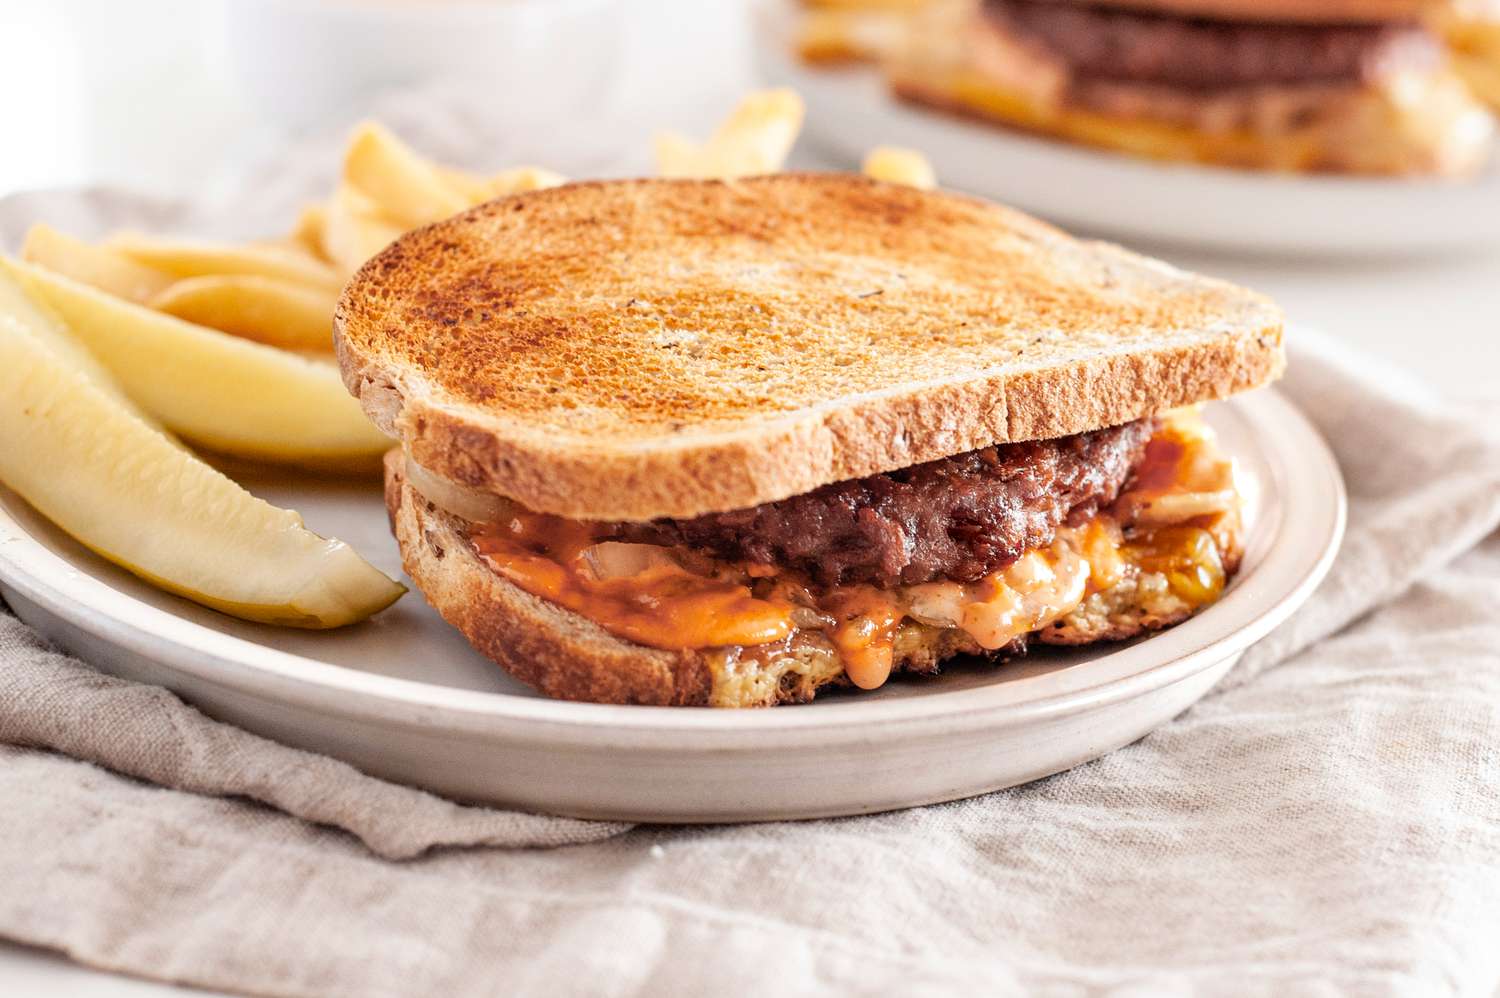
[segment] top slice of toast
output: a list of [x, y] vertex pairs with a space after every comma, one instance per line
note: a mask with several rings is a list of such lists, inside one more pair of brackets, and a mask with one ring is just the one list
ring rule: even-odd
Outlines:
[[451, 481], [512, 497], [534, 509], [577, 518], [640, 520], [741, 508], [996, 443], [1078, 433], [1255, 387], [1277, 376], [1284, 365], [1281, 312], [1264, 297], [1099, 243], [1081, 242], [1020, 212], [967, 197], [885, 184], [850, 175], [783, 174], [732, 181], [637, 180], [580, 183], [499, 200], [404, 236], [365, 265], [346, 288], [335, 315], [335, 338], [345, 382], [380, 428], [401, 437], [413, 460]]

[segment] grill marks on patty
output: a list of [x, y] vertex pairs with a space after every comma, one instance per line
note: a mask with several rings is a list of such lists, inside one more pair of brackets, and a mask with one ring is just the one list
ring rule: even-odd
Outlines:
[[1399, 69], [1431, 67], [1441, 58], [1436, 40], [1419, 25], [1403, 23], [1311, 25], [1240, 23], [1142, 13], [1053, 0], [984, 0], [985, 13], [1002, 29], [1053, 54], [1079, 78], [1164, 84], [1194, 90], [1212, 90], [1251, 85], [1329, 83], [1365, 84], [1382, 78]]
[[1080, 522], [1116, 498], [1141, 458], [1154, 428], [1154, 420], [1141, 421], [1059, 439], [995, 446], [883, 474], [824, 486], [806, 494], [748, 509], [679, 520], [616, 524], [617, 536], [627, 540], [693, 547], [729, 560], [745, 561], [801, 571], [822, 585], [867, 583], [882, 587], [917, 584], [940, 579], [971, 582], [1018, 559], [1024, 552], [1049, 543], [1060, 524]]

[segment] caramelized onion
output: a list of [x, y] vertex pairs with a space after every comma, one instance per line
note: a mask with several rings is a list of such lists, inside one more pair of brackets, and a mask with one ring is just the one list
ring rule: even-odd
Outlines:
[[909, 587], [905, 592], [907, 599], [907, 614], [920, 623], [940, 627], [956, 627], [961, 625], [965, 603], [970, 599], [963, 585], [952, 582], [936, 582]]
[[583, 551], [583, 558], [599, 581], [636, 576], [654, 568], [679, 566], [668, 549], [654, 545], [605, 541], [593, 545]]
[[837, 622], [832, 616], [820, 613], [816, 609], [806, 606], [793, 606], [790, 612], [791, 620], [795, 626], [805, 629], [831, 629], [836, 626]]
[[497, 522], [506, 518], [514, 511], [514, 504], [506, 498], [453, 483], [427, 470], [408, 456], [406, 460], [406, 475], [412, 487], [430, 502], [449, 513], [471, 523]]
[[1179, 524], [1199, 516], [1221, 514], [1233, 508], [1237, 500], [1236, 494], [1231, 488], [1223, 491], [1171, 493], [1157, 496], [1139, 505], [1134, 511], [1134, 519], [1136, 523], [1149, 526]]

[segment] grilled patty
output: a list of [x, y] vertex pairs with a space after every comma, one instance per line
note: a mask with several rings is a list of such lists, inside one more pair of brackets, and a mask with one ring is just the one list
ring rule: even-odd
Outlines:
[[626, 540], [693, 547], [723, 558], [799, 570], [821, 584], [867, 583], [882, 587], [918, 584], [938, 579], [972, 582], [1018, 559], [1024, 552], [1050, 542], [1061, 523], [1081, 521], [1115, 499], [1141, 458], [1155, 421], [1145, 420], [1069, 437], [991, 447], [899, 470], [821, 487], [809, 493], [748, 509], [687, 519], [616, 525], [617, 535]]
[[1142, 13], [1053, 0], [984, 0], [985, 13], [1004, 31], [1045, 48], [1069, 66], [1077, 77], [1173, 85], [1198, 91], [1262, 84], [1367, 83], [1402, 68], [1425, 68], [1439, 61], [1439, 47], [1430, 34], [1416, 24], [1300, 25], [1226, 22]]

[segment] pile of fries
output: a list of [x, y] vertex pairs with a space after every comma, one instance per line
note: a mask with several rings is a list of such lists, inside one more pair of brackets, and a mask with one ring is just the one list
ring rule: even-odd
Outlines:
[[[19, 260], [0, 257], [0, 479], [83, 544], [161, 588], [245, 619], [290, 626], [333, 627], [358, 621], [387, 606], [405, 591], [344, 545], [307, 532], [296, 514], [261, 502], [184, 446], [184, 442], [222, 455], [325, 472], [372, 470], [392, 442], [373, 428], [342, 384], [332, 353], [331, 322], [340, 289], [356, 269], [403, 233], [489, 200], [565, 183], [563, 176], [537, 167], [512, 168], [487, 178], [430, 162], [377, 123], [356, 128], [346, 146], [340, 183], [327, 200], [305, 207], [288, 237], [250, 244], [200, 242], [123, 232], [91, 244], [39, 223], [29, 231]], [[781, 90], [749, 95], [715, 134], [702, 144], [671, 132], [657, 137], [658, 168], [663, 177], [734, 177], [780, 171], [801, 127], [804, 106], [795, 93]], [[878, 149], [868, 159], [865, 172], [882, 179], [930, 188], [935, 179], [925, 159], [910, 150]]]
[[509, 170], [487, 179], [437, 165], [421, 157], [382, 126], [368, 122], [358, 127], [347, 142], [340, 185], [326, 201], [305, 207], [288, 238], [244, 245], [193, 242], [121, 232], [94, 246], [40, 224], [31, 228], [21, 252], [24, 260], [123, 299], [222, 332], [288, 350], [329, 353], [331, 316], [341, 285], [364, 262], [404, 232], [441, 219], [492, 198], [561, 184], [563, 176], [531, 166]]

